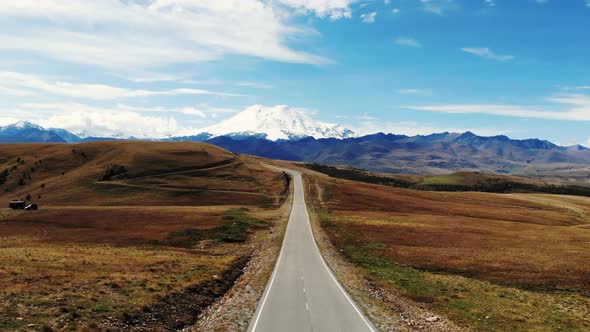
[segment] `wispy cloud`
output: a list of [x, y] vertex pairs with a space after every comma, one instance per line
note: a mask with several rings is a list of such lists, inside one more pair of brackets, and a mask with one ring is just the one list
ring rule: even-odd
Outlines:
[[461, 49], [462, 51], [478, 56], [489, 59], [500, 61], [508, 61], [514, 59], [514, 56], [510, 55], [499, 55], [493, 52], [491, 49], [487, 48], [478, 48], [466, 47]]
[[566, 86], [558, 85], [557, 87], [563, 90], [570, 91], [571, 91], [590, 90], [590, 85], [571, 86]]
[[412, 95], [425, 94], [430, 93], [430, 91], [429, 90], [421, 89], [410, 88], [406, 89], [399, 89], [395, 91], [398, 94]]
[[114, 107], [99, 107], [74, 103], [58, 104], [26, 104], [10, 109], [2, 109], [1, 112], [9, 117], [22, 119], [27, 118], [36, 118], [35, 122], [47, 128], [63, 128], [75, 133], [83, 132], [90, 136], [106, 136], [125, 137], [133, 136], [139, 138], [158, 138], [179, 135], [187, 135], [194, 134], [197, 129], [182, 124], [174, 117], [167, 115], [155, 115], [121, 109]]
[[359, 116], [357, 116], [357, 119], [365, 121], [373, 121], [377, 120], [377, 118], [367, 113], [364, 113]]
[[257, 82], [244, 81], [242, 82], [238, 82], [237, 84], [238, 86], [254, 88], [261, 89], [269, 89], [273, 86], [265, 83]]
[[417, 48], [421, 48], [422, 46], [422, 44], [415, 39], [414, 38], [402, 37], [398, 37], [393, 41], [397, 44], [403, 46], [405, 46]]
[[328, 59], [308, 52], [297, 50], [288, 45], [289, 40], [317, 35], [316, 31], [308, 27], [296, 25], [289, 18], [289, 10], [295, 8], [334, 19], [348, 16], [350, 0], [333, 1], [329, 0], [283, 0], [271, 2], [256, 0], [210, 0], [190, 1], [186, 0], [120, 1], [21, 0], [5, 2], [0, 7], [0, 19], [5, 23], [0, 34], [0, 50], [33, 52], [62, 61], [122, 69], [154, 67], [177, 63], [191, 63], [218, 59], [227, 54], [237, 54], [284, 62], [315, 64], [330, 63]]
[[370, 13], [365, 13], [360, 15], [362, 22], [370, 24], [375, 22], [377, 12], [372, 12]]
[[445, 15], [450, 12], [455, 11], [459, 9], [459, 7], [455, 1], [456, 0], [420, 0], [420, 2], [424, 11], [438, 15]]
[[[452, 104], [436, 105], [414, 106], [407, 106], [406, 109], [455, 114], [484, 114], [513, 117], [546, 119], [553, 120], [584, 121], [590, 121], [590, 95], [580, 94], [563, 94], [547, 98], [546, 101], [554, 105], [542, 107], [532, 107], [520, 105], [482, 104]], [[543, 108], [552, 110], [542, 110]]]
[[97, 100], [108, 100], [126, 98], [157, 96], [192, 95], [212, 95], [230, 97], [240, 96], [242, 95], [191, 88], [180, 88], [168, 90], [156, 90], [130, 89], [101, 84], [95, 84], [75, 83], [51, 80], [34, 75], [12, 72], [0, 72], [0, 93], [20, 96], [28, 94], [43, 93], [70, 97], [73, 98], [83, 98]]
[[484, 4], [489, 7], [495, 7], [496, 5], [496, 4], [495, 0], [484, 0]]
[[23, 119], [36, 119], [33, 121], [47, 128], [57, 127], [66, 129], [74, 133], [84, 132], [88, 136], [107, 136], [147, 138], [159, 138], [163, 137], [192, 135], [197, 133], [199, 128], [209, 124], [219, 116], [237, 113], [239, 109], [213, 107], [206, 104], [191, 106], [173, 107], [118, 104], [110, 106], [99, 106], [80, 103], [24, 103], [11, 107], [0, 107], [0, 125], [7, 125]]
[[278, 2], [304, 12], [310, 12], [321, 18], [327, 17], [333, 20], [337, 20], [343, 18], [352, 18], [352, 11], [350, 7], [351, 4], [359, 2], [361, 0], [278, 0]]

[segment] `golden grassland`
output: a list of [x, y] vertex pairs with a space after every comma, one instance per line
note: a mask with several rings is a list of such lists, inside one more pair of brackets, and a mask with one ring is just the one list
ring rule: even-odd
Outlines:
[[581, 197], [533, 194], [497, 194], [466, 192], [434, 192], [407, 190], [331, 178], [317, 173], [307, 172], [306, 178], [309, 201], [319, 215], [321, 225], [335, 247], [350, 261], [357, 265], [372, 282], [441, 313], [463, 326], [486, 331], [586, 331], [590, 328], [590, 250], [590, 199]]
[[[126, 313], [132, 313], [152, 304], [167, 294], [181, 291], [188, 287], [220, 276], [236, 259], [249, 253], [251, 242], [226, 242], [215, 237], [203, 238], [188, 246], [174, 234], [188, 229], [203, 233], [235, 221], [226, 221], [227, 207], [204, 207], [173, 209], [135, 208], [131, 211], [114, 208], [55, 208], [38, 214], [24, 213], [13, 214], [0, 220], [0, 294], [0, 330], [19, 329], [31, 324], [59, 329], [97, 329], [101, 322], [117, 319]], [[136, 217], [132, 212], [142, 210]], [[257, 230], [247, 229], [250, 235]]]
[[[276, 204], [284, 188], [276, 172], [271, 172], [259, 163], [244, 156], [239, 156], [209, 144], [182, 142], [115, 142], [110, 141], [79, 144], [0, 144], [0, 172], [9, 172], [4, 181], [0, 177], [0, 200], [23, 199], [29, 196], [30, 200], [43, 205], [70, 206], [74, 205], [91, 206], [133, 205], [138, 206], [195, 206], [224, 205], [228, 203], [251, 205]], [[117, 167], [122, 167], [123, 171], [116, 172]]]
[[[114, 330], [127, 329], [126, 321], [168, 306], [156, 306], [173, 295], [199, 291], [190, 298], [196, 308], [188, 312], [192, 324], [199, 311], [209, 305], [229, 285], [215, 284], [226, 272], [237, 268], [234, 262], [248, 258], [254, 246], [265, 239], [280, 215], [279, 208], [288, 194], [289, 183], [283, 174], [267, 169], [257, 161], [206, 144], [188, 143], [121, 142], [97, 142], [76, 145], [64, 144], [28, 144], [0, 145], [0, 172], [7, 168], [9, 174], [0, 185], [0, 201], [7, 203], [10, 199], [27, 197], [41, 205], [41, 210], [29, 212], [0, 208], [0, 330], [21, 330], [32, 324], [35, 330]], [[172, 327], [158, 325], [163, 331]]]

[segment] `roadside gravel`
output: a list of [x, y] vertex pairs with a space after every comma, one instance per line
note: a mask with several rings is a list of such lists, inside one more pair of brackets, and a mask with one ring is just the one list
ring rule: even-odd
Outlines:
[[[268, 212], [268, 214], [275, 214], [276, 221], [272, 231], [265, 234], [259, 233], [252, 241], [253, 254], [251, 260], [245, 268], [242, 276], [238, 279], [233, 287], [218, 301], [201, 314], [196, 324], [183, 330], [188, 332], [207, 331], [221, 332], [230, 331], [246, 331], [252, 318], [272, 272], [277, 258], [279, 254], [292, 203], [292, 194], [279, 212]], [[255, 216], [268, 220], [274, 216], [261, 213]]]

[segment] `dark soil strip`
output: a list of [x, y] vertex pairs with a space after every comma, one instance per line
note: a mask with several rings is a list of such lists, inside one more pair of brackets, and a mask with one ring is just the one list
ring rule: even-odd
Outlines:
[[112, 322], [107, 326], [103, 326], [101, 330], [114, 331], [177, 331], [193, 324], [197, 321], [198, 315], [223, 296], [226, 292], [232, 288], [235, 282], [243, 273], [246, 266], [250, 260], [250, 255], [246, 255], [235, 260], [230, 268], [223, 273], [220, 278], [204, 282], [190, 287], [181, 292], [169, 294], [154, 304], [148, 307], [144, 307], [141, 312], [123, 314], [119, 321]]

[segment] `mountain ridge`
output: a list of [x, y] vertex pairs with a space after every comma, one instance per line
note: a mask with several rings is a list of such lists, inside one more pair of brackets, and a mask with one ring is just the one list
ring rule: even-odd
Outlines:
[[[309, 136], [287, 139], [270, 140], [265, 134], [241, 133], [232, 133], [216, 136], [206, 133], [189, 136], [155, 139], [151, 141], [187, 141], [211, 143], [236, 153], [249, 154], [275, 159], [312, 162], [330, 165], [347, 165], [377, 172], [421, 174], [443, 174], [456, 171], [466, 170], [506, 174], [516, 174], [535, 177], [553, 174], [557, 169], [560, 177], [576, 180], [580, 178], [590, 184], [590, 177], [586, 175], [590, 169], [590, 150], [580, 145], [568, 146], [560, 146], [549, 141], [536, 138], [517, 140], [504, 135], [488, 136], [479, 136], [470, 131], [463, 133], [446, 132], [412, 136], [387, 133], [378, 133], [357, 137], [335, 138], [316, 138]], [[57, 128], [46, 129], [30, 122], [21, 122], [0, 128], [0, 142], [76, 143], [106, 140], [122, 140], [117, 138], [103, 137], [81, 137], [66, 130]], [[123, 140], [136, 140], [132, 137]]]

